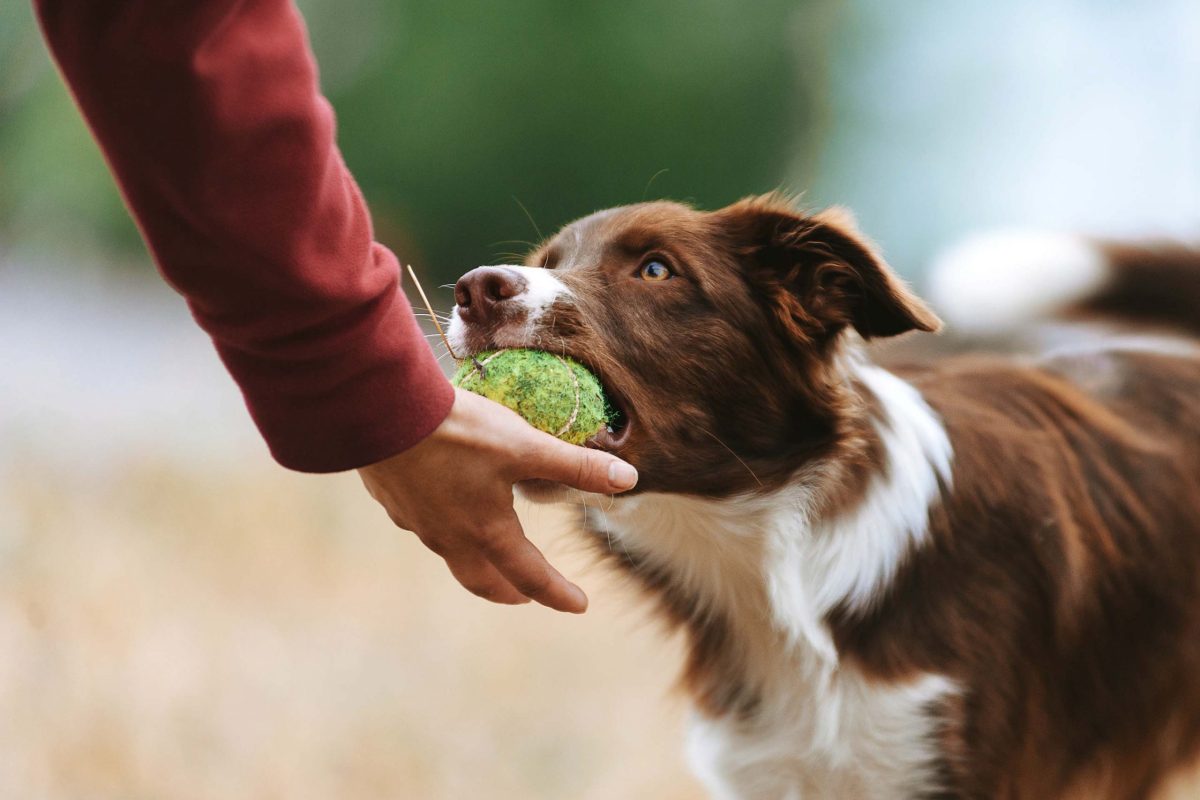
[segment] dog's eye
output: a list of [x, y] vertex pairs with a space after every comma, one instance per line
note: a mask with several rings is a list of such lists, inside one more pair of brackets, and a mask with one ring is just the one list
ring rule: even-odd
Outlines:
[[672, 277], [671, 271], [662, 261], [652, 260], [644, 264], [640, 269], [640, 278], [645, 281], [657, 282], [664, 281]]

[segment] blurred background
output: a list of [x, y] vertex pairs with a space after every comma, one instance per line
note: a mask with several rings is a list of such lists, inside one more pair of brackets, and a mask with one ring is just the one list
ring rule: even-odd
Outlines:
[[[671, 690], [679, 648], [645, 613], [633, 591], [592, 563], [565, 511], [524, 510], [533, 537], [591, 592], [592, 610], [583, 619], [487, 606], [458, 589], [438, 561], [378, 513], [351, 476], [315, 477], [288, 473], [272, 464], [205, 338], [154, 271], [87, 132], [45, 53], [26, 2], [0, 4], [0, 797], [49, 798], [687, 798], [699, 796], [680, 759], [684, 704]], [[525, 0], [488, 5], [457, 0], [306, 0], [304, 8], [347, 160], [372, 206], [379, 238], [439, 285], [477, 264], [508, 262], [566, 221], [601, 207], [665, 196], [712, 208], [776, 186], [803, 193], [807, 205], [847, 204], [897, 268], [917, 283], [935, 252], [974, 229], [1005, 226], [1084, 230], [1109, 235], [1200, 234], [1200, 6], [1191, 0], [1135, 4], [1078, 0], [1019, 0], [998, 4], [879, 0], [566, 2]]]

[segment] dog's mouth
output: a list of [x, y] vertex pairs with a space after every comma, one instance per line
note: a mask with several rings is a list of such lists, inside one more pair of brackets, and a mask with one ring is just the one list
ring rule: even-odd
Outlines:
[[629, 441], [634, 421], [630, 409], [630, 404], [624, 394], [620, 392], [606, 376], [585, 360], [572, 356], [596, 375], [604, 390], [612, 409], [612, 414], [605, 427], [587, 440], [585, 446], [615, 453], [626, 445]]

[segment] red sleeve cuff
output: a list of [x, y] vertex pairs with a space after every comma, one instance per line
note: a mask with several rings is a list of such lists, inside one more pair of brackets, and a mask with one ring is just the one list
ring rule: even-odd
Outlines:
[[[419, 443], [442, 423], [453, 405], [455, 393], [424, 338], [403, 294], [398, 289], [364, 310], [366, 315], [354, 318], [352, 327], [333, 339], [325, 331], [308, 343], [300, 343], [284, 358], [276, 342], [269, 352], [260, 353], [236, 350], [217, 342], [217, 351], [241, 388], [247, 407], [274, 457], [282, 466], [303, 472], [326, 473], [358, 468], [390, 457]], [[336, 349], [327, 346], [336, 340]]]

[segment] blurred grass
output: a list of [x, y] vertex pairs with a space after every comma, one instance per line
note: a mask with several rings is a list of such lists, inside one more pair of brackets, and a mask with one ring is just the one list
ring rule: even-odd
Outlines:
[[0, 710], [0, 796], [30, 798], [467, 798], [680, 798], [700, 796], [680, 762], [682, 701], [669, 690], [677, 668], [677, 646], [630, 604], [635, 596], [600, 569], [574, 536], [550, 534], [571, 527], [564, 510], [523, 508], [523, 516], [559, 565], [591, 591], [592, 609], [582, 617], [561, 616], [537, 607], [492, 607], [466, 594], [411, 534], [393, 529], [351, 476], [303, 477], [261, 465], [202, 475], [163, 460], [116, 465], [102, 481], [65, 482], [58, 471], [31, 463], [0, 485]]
[[[814, 158], [810, 130], [823, 105], [814, 59], [824, 48], [800, 46], [821, 33], [794, 25], [795, 3], [773, 0], [746, 7], [719, 1], [658, 0], [636, 3], [582, 2], [564, 6], [554, 0], [515, 0], [502, 4], [416, 0], [302, 0], [325, 91], [337, 111], [339, 144], [371, 207], [379, 239], [444, 283], [474, 265], [504, 262], [568, 220], [608, 206], [666, 195], [714, 206], [779, 185], [799, 150]], [[28, 0], [0, 7], [0, 244], [69, 257], [100, 252], [116, 263], [144, 260], [142, 247], [90, 135], [44, 51]]]

